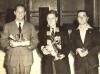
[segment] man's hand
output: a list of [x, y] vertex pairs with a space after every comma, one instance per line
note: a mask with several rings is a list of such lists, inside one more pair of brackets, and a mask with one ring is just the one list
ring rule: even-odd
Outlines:
[[10, 42], [10, 46], [12, 47], [16, 47], [20, 46], [20, 43], [12, 40]]
[[29, 46], [30, 45], [30, 41], [26, 40], [28, 41], [22, 41], [20, 42], [20, 46]]
[[41, 49], [44, 55], [47, 55], [51, 53], [49, 52], [48, 52], [46, 47], [45, 46], [41, 46]]
[[60, 60], [64, 58], [66, 56], [63, 54], [62, 54], [55, 56], [55, 60], [54, 58], [55, 62], [56, 60]]
[[53, 45], [51, 44], [52, 45], [47, 45], [46, 47], [48, 51], [49, 51], [51, 55], [55, 57], [56, 55], [57, 57], [58, 51], [54, 49]]
[[59, 59], [62, 59], [66, 56], [64, 54], [60, 54], [59, 57]]
[[88, 54], [88, 50], [80, 48], [77, 48], [76, 52], [81, 56], [79, 57], [84, 57]]
[[83, 55], [82, 56], [84, 57], [88, 55], [88, 50], [85, 49], [83, 52]]
[[13, 47], [23, 46], [27, 46], [30, 45], [30, 41], [22, 41], [20, 42], [12, 40], [10, 42], [10, 46]]

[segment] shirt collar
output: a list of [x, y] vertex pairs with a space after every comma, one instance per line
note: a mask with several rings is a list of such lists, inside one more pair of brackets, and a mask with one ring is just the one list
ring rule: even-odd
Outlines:
[[47, 25], [47, 27], [54, 28], [55, 30], [56, 26], [56, 25], [51, 26]]
[[15, 20], [16, 23], [19, 28], [19, 23], [21, 23], [21, 27], [23, 27], [24, 23], [24, 21], [19, 21]]
[[87, 29], [92, 28], [89, 24], [85, 24], [83, 25], [79, 25], [77, 29], [78, 30], [83, 30], [81, 29], [89, 30]]

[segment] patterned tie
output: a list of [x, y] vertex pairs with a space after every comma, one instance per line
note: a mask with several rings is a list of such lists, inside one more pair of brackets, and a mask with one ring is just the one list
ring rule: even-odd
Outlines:
[[54, 30], [54, 28], [51, 28], [51, 34], [50, 38], [52, 41], [53, 43], [55, 35]]
[[54, 37], [55, 36], [54, 29], [53, 27], [52, 30], [51, 35]]

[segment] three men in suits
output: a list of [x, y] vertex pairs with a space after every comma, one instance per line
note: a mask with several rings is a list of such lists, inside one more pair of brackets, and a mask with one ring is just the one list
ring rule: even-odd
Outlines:
[[71, 35], [71, 42], [73, 51], [75, 55], [75, 68], [76, 74], [98, 74], [98, 51], [100, 48], [100, 38], [99, 40], [100, 36], [99, 31], [94, 28], [88, 23], [89, 17], [87, 13], [88, 12], [84, 10], [80, 10], [77, 15], [77, 19], [79, 23], [79, 25], [77, 29], [73, 30], [72, 34]]
[[33, 62], [33, 58], [32, 51], [35, 47], [36, 49], [36, 47], [38, 43], [38, 39], [36, 31], [34, 26], [26, 21], [25, 22], [24, 18], [26, 14], [26, 10], [25, 8], [22, 4], [18, 4], [15, 9], [14, 14], [16, 15], [16, 19], [15, 20], [11, 22], [6, 24], [4, 28], [4, 30], [1, 36], [1, 44], [4, 49], [6, 49], [7, 53], [6, 54], [5, 63], [7, 68], [8, 74], [30, 74], [31, 66]]

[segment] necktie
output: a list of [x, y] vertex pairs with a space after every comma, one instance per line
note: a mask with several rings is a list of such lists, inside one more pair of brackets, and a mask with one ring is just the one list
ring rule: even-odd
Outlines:
[[19, 23], [19, 33], [21, 33], [21, 23]]
[[53, 38], [55, 34], [54, 33], [54, 28], [52, 28], [51, 36], [52, 34]]
[[19, 39], [21, 36], [20, 37], [21, 34], [21, 23], [19, 23]]
[[51, 28], [51, 34], [50, 38], [53, 42], [54, 40], [55, 35], [54, 32], [54, 28]]

